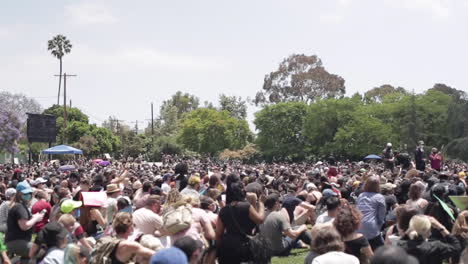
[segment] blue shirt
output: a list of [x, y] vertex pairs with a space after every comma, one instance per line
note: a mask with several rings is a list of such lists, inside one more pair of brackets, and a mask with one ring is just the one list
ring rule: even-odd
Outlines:
[[377, 237], [380, 233], [381, 228], [385, 221], [386, 207], [385, 200], [384, 196], [379, 193], [364, 192], [359, 195], [357, 203], [357, 207], [363, 215], [361, 225], [358, 232], [363, 234], [365, 238], [370, 239]]

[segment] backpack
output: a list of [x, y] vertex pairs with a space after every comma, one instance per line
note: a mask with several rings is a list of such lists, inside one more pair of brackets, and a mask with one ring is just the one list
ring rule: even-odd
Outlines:
[[179, 232], [187, 229], [191, 226], [192, 220], [192, 213], [189, 207], [185, 206], [180, 206], [167, 212], [163, 216], [163, 227], [171, 236]]
[[111, 264], [112, 262], [111, 258], [110, 257], [111, 254], [115, 249], [118, 245], [120, 242], [122, 240], [114, 237], [103, 237], [98, 240], [96, 244], [95, 249], [92, 251], [90, 260], [89, 264]]

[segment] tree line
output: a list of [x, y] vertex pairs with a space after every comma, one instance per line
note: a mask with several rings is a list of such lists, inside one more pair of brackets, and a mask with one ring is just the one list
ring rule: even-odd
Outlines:
[[[362, 94], [357, 93], [346, 97], [345, 80], [341, 76], [327, 72], [320, 57], [295, 54], [284, 59], [276, 70], [266, 75], [263, 87], [252, 100], [221, 94], [216, 108], [211, 102], [201, 102], [197, 96], [179, 91], [163, 102], [153, 127], [149, 124], [144, 130], [126, 125], [113, 115], [100, 126], [90, 124], [87, 116], [77, 108], [68, 108], [67, 128], [63, 128], [63, 106], [55, 105], [41, 112], [57, 116], [58, 142], [70, 144], [82, 149], [88, 156], [97, 156], [103, 153], [111, 153], [117, 157], [135, 157], [143, 153], [149, 160], [159, 160], [163, 154], [199, 154], [231, 159], [278, 161], [299, 161], [322, 158], [332, 155], [340, 159], [358, 160], [369, 154], [379, 154], [387, 142], [391, 142], [399, 151], [412, 152], [418, 140], [424, 140], [427, 146], [440, 148], [449, 158], [468, 159], [468, 98], [466, 93], [444, 84], [437, 84], [423, 92], [417, 94], [408, 89], [387, 84], [373, 88]], [[39, 112], [37, 105], [24, 96], [19, 100], [17, 95], [3, 93], [0, 99], [16, 96], [16, 103], [10, 103], [11, 112], [23, 113], [15, 108], [34, 107], [28, 112]], [[250, 130], [246, 118], [248, 104], [254, 104], [262, 108], [254, 115], [255, 133]], [[3, 140], [0, 148], [10, 151], [11, 147]], [[4, 138], [12, 138], [4, 131], [0, 130]]]

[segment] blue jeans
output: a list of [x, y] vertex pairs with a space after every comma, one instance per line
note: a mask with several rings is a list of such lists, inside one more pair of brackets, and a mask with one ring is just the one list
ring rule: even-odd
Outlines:
[[306, 231], [303, 231], [299, 236], [295, 238], [285, 237], [283, 236], [282, 240], [283, 246], [283, 250], [279, 254], [275, 254], [275, 256], [289, 256], [292, 249], [295, 248], [299, 240], [300, 240], [309, 245], [311, 244], [312, 237], [311, 236], [310, 232]]

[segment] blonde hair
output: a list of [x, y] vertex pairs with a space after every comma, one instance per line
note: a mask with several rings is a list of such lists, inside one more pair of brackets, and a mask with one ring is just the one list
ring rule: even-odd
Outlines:
[[458, 216], [453, 227], [452, 232], [453, 235], [460, 235], [465, 232], [468, 232], [468, 211], [466, 210], [464, 211], [462, 211]]
[[59, 223], [65, 226], [71, 226], [75, 224], [76, 223], [76, 219], [70, 214], [63, 214], [58, 220]]
[[126, 212], [118, 212], [113, 221], [113, 225], [114, 231], [118, 234], [123, 234], [127, 232], [129, 228], [133, 226], [133, 219], [131, 214]]
[[413, 240], [419, 237], [426, 239], [429, 237], [431, 230], [431, 224], [430, 220], [427, 216], [423, 215], [416, 215], [411, 218], [409, 225], [408, 234], [408, 235], [411, 240]]

